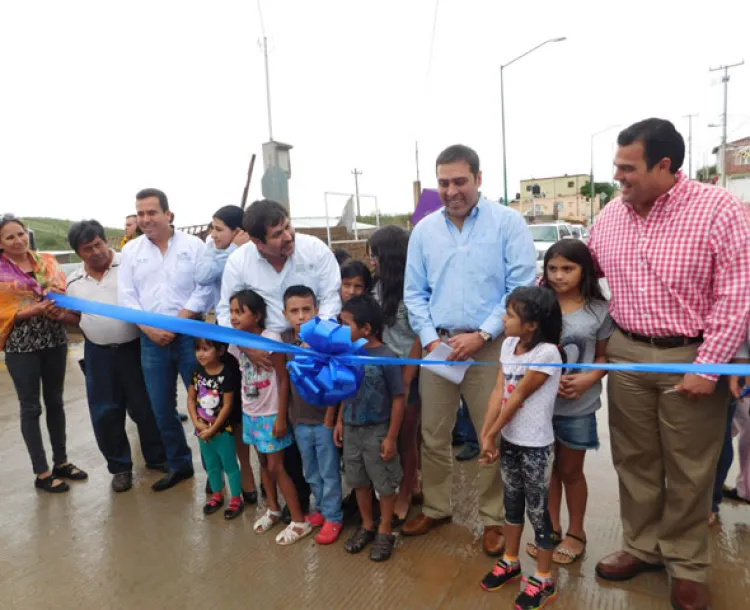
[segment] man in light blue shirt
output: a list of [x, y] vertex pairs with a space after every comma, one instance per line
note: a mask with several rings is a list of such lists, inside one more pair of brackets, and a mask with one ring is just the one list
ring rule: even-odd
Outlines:
[[[445, 341], [453, 350], [451, 359], [499, 362], [506, 298], [516, 287], [534, 284], [536, 274], [536, 252], [529, 228], [520, 213], [481, 197], [479, 190], [482, 180], [478, 154], [467, 146], [455, 145], [443, 150], [436, 162], [439, 193], [444, 207], [423, 219], [413, 231], [409, 243], [405, 278], [404, 299], [412, 328], [418, 334], [426, 353]], [[420, 390], [424, 407], [422, 418], [423, 449], [422, 458], [424, 501], [423, 513], [404, 525], [404, 535], [422, 535], [451, 517], [451, 442], [460, 396], [465, 396], [474, 424], [483, 425], [489, 400], [497, 375], [496, 367], [478, 366], [469, 369], [459, 386], [426, 369], [421, 373]], [[493, 556], [502, 554], [504, 546], [504, 509], [502, 480], [496, 465], [480, 466], [479, 511], [485, 523], [484, 551]]]

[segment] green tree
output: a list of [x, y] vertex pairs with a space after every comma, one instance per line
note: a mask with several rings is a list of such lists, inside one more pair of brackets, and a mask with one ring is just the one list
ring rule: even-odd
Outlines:
[[[603, 202], [605, 203], [613, 197], [615, 188], [611, 183], [605, 182], [594, 182], [594, 195], [599, 194]], [[581, 189], [581, 195], [587, 198], [591, 197], [590, 186], [590, 182], [586, 182], [584, 186]]]
[[718, 170], [717, 165], [713, 165], [704, 167], [698, 169], [696, 175], [697, 180], [704, 183], [711, 182], [714, 177], [718, 175]]

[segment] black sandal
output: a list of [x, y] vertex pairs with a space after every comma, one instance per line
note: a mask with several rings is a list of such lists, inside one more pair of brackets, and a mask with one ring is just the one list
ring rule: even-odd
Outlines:
[[376, 530], [367, 530], [363, 527], [359, 527], [351, 538], [345, 542], [344, 547], [345, 551], [349, 553], [354, 554], [361, 552], [369, 544], [376, 538]]
[[[35, 480], [35, 487], [49, 493], [63, 493], [69, 491], [70, 488], [67, 483], [53, 475], [42, 479], [38, 477]], [[55, 481], [59, 481], [59, 485], [54, 485]]]
[[370, 559], [376, 562], [380, 562], [388, 560], [392, 555], [395, 542], [395, 536], [391, 534], [390, 535], [378, 533], [375, 537], [370, 555]]
[[55, 466], [52, 471], [52, 476], [62, 479], [67, 479], [76, 481], [80, 481], [88, 479], [88, 474], [73, 464], [71, 462], [63, 466]]

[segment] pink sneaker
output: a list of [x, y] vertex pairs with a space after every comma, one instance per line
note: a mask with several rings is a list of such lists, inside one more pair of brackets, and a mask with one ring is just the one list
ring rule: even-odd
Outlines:
[[320, 512], [316, 512], [306, 516], [305, 519], [311, 526], [316, 527], [322, 527], [326, 522], [324, 516]]
[[343, 523], [334, 523], [326, 521], [315, 539], [318, 544], [323, 545], [327, 545], [332, 544], [337, 541], [343, 529]]

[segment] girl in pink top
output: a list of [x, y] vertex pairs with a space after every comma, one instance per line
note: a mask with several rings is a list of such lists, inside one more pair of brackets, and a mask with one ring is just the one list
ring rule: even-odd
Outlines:
[[[277, 543], [283, 545], [292, 544], [312, 532], [312, 528], [305, 520], [294, 484], [284, 467], [284, 450], [295, 442], [287, 427], [287, 408], [290, 391], [285, 353], [271, 353], [272, 370], [266, 370], [253, 364], [248, 354], [254, 350], [237, 349], [242, 375], [243, 435], [246, 444], [255, 446], [261, 467], [261, 477], [267, 496], [268, 510], [254, 525], [254, 531], [259, 534], [267, 532], [281, 520], [282, 514], [277, 495], [277, 485], [284, 497], [290, 510], [292, 521], [276, 538]], [[266, 303], [260, 295], [250, 289], [240, 291], [230, 299], [231, 324], [234, 328], [279, 341], [282, 340], [278, 334], [264, 329], [266, 316]]]

